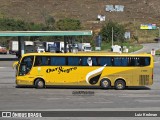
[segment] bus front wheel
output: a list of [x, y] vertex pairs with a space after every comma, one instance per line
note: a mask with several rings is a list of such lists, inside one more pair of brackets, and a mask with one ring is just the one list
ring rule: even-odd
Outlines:
[[125, 81], [123, 80], [117, 80], [115, 83], [115, 87], [117, 90], [121, 90], [125, 89], [126, 85]]
[[110, 87], [111, 87], [111, 83], [109, 79], [105, 78], [104, 77], [101, 81], [101, 84], [100, 84], [102, 88], [107, 89]]
[[39, 89], [46, 87], [45, 86], [45, 84], [43, 80], [41, 79], [37, 79], [35, 82], [35, 87]]

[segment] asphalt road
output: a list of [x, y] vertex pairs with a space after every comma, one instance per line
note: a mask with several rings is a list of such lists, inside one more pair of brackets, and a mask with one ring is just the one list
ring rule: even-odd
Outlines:
[[[75, 88], [59, 87], [42, 89], [28, 88], [15, 88], [15, 70], [11, 68], [13, 61], [0, 61], [0, 111], [136, 111], [151, 111], [160, 111], [160, 74], [159, 76], [160, 70], [160, 61], [158, 57], [155, 57], [154, 79], [154, 83], [152, 86], [140, 87], [132, 87], [125, 90], [114, 90], [116, 89], [103, 90], [99, 88]], [[135, 118], [121, 117], [116, 118], [112, 117], [107, 117], [108, 120], [116, 119], [125, 120], [135, 120], [139, 119], [150, 120], [158, 120], [158, 118], [154, 118], [138, 117]], [[65, 117], [55, 117], [54, 119], [61, 120], [71, 120], [69, 119], [77, 120], [81, 120], [82, 118], [76, 117], [77, 118]], [[25, 118], [25, 120], [31, 120], [29, 119], [38, 120], [41, 119], [39, 118]], [[93, 93], [91, 94], [74, 94], [80, 92]], [[40, 118], [46, 120], [53, 119], [53, 118]], [[96, 119], [98, 118], [83, 118], [84, 119]], [[16, 120], [20, 120], [22, 118], [13, 118]], [[4, 118], [0, 118], [0, 120], [5, 120]], [[106, 119], [102, 117], [98, 119], [102, 119]]]
[[0, 58], [16, 58], [16, 55], [4, 54], [0, 54]]
[[[104, 90], [97, 88], [67, 88], [61, 87], [41, 89], [29, 88], [15, 88], [15, 71], [11, 67], [12, 62], [6, 61], [8, 62], [0, 62], [0, 111], [27, 111], [63, 111], [160, 111], [160, 83], [159, 79], [160, 67], [160, 62], [158, 61], [155, 62], [154, 77], [154, 82], [153, 86], [128, 88], [128, 89], [119, 91], [114, 89]], [[93, 93], [87, 95], [81, 94], [83, 95], [77, 94], [79, 95], [73, 94], [80, 91], [83, 91]], [[80, 119], [79, 117], [75, 119]]]
[[160, 43], [151, 43], [147, 44], [141, 44], [143, 45], [143, 49], [141, 49], [133, 53], [147, 53], [145, 52], [150, 53], [152, 49], [156, 50], [160, 49]]

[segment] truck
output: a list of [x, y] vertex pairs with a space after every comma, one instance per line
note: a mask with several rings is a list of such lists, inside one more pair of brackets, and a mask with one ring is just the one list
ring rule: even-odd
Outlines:
[[47, 52], [55, 52], [55, 46], [54, 42], [45, 42], [43, 43], [44, 45], [46, 53]]
[[73, 43], [72, 45], [71, 43], [71, 52], [76, 53], [78, 52], [78, 44], [77, 43]]
[[25, 46], [24, 47], [24, 53], [31, 53], [36, 52], [35, 45], [34, 47], [34, 42], [32, 41], [24, 41]]
[[41, 52], [45, 52], [45, 48], [43, 42], [39, 41], [35, 41], [34, 43], [35, 51], [39, 53]]
[[[9, 54], [16, 54], [17, 56], [19, 48], [18, 45], [18, 41], [10, 41], [9, 44]], [[33, 41], [24, 41], [24, 53], [26, 53], [35, 52], [34, 43]]]
[[[62, 52], [63, 54], [64, 50], [64, 42], [62, 41], [58, 41], [54, 43], [57, 54], [58, 53]], [[69, 51], [69, 47], [67, 43], [66, 50], [67, 48], [67, 53]]]
[[9, 44], [9, 54], [17, 54], [18, 52], [18, 41], [10, 41]]
[[83, 51], [87, 52], [92, 51], [91, 44], [89, 43], [78, 43], [78, 49], [79, 51]]

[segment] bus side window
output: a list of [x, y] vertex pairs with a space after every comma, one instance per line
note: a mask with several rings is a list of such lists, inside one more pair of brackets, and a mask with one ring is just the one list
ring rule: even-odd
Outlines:
[[122, 57], [121, 60], [121, 65], [124, 66], [128, 66], [128, 58], [126, 57]]
[[100, 66], [105, 66], [103, 65], [110, 66], [112, 65], [112, 61], [111, 57], [101, 57], [99, 58], [100, 62]]
[[50, 57], [46, 56], [45, 56], [43, 57], [42, 58], [42, 65], [45, 66], [50, 65]]
[[78, 66], [79, 64], [79, 57], [68, 57], [68, 65], [71, 66]]
[[79, 62], [80, 67], [82, 64], [82, 59], [80, 57]]
[[87, 60], [88, 65], [91, 66], [92, 66], [92, 62], [93, 64], [92, 59], [91, 57], [88, 57]]
[[121, 66], [121, 58], [117, 57], [115, 57], [114, 60], [114, 66]]
[[140, 66], [148, 66], [150, 63], [150, 59], [146, 57], [141, 57], [140, 60]]
[[88, 65], [87, 61], [88, 57], [82, 57], [82, 66], [88, 66]]
[[111, 66], [112, 64], [112, 58], [110, 57], [106, 57], [106, 64], [107, 66]]
[[135, 60], [135, 66], [139, 66], [139, 58], [136, 57]]
[[46, 65], [50, 65], [50, 57], [45, 58], [48, 59], [46, 61]]
[[97, 66], [98, 65], [97, 60], [97, 58], [96, 57], [92, 57], [92, 66]]
[[42, 65], [45, 66], [46, 64], [47, 58], [46, 57], [42, 57]]
[[131, 57], [130, 60], [130, 66], [135, 66], [135, 61], [134, 57]]
[[96, 58], [97, 66], [100, 66], [100, 58], [98, 57]]
[[145, 66], [151, 65], [150, 64], [150, 59], [151, 58], [147, 57], [145, 59]]
[[140, 66], [144, 66], [145, 63], [144, 58], [139, 58], [140, 60]]
[[43, 66], [50, 65], [50, 57], [46, 56], [36, 56], [35, 62], [34, 66]]
[[51, 65], [56, 66], [61, 66], [66, 65], [66, 61], [65, 57], [57, 57], [53, 56], [52, 58], [51, 56]]
[[42, 65], [41, 57], [40, 56], [36, 56], [35, 62], [34, 66], [38, 66]]

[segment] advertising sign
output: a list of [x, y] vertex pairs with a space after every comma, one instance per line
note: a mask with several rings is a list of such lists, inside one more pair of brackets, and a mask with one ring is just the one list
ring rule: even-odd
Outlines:
[[156, 24], [141, 24], [140, 29], [149, 30], [156, 29], [156, 27], [157, 29]]

